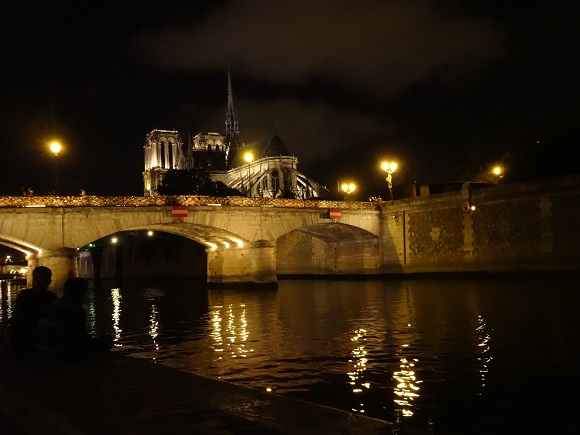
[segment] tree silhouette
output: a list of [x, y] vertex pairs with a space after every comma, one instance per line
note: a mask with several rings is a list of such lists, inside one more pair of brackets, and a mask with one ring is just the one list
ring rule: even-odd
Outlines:
[[164, 175], [161, 183], [156, 190], [159, 195], [190, 195], [192, 194], [214, 196], [239, 196], [243, 195], [238, 190], [227, 187], [223, 182], [219, 181], [216, 182], [212, 180], [208, 172], [203, 169], [186, 169], [182, 170], [170, 169]]

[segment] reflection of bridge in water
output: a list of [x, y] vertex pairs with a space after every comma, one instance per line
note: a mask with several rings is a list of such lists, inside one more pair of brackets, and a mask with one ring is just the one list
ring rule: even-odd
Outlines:
[[396, 273], [446, 272], [511, 272], [519, 270], [557, 271], [579, 271], [577, 246], [580, 242], [580, 176], [515, 185], [496, 186], [471, 190], [467, 184], [462, 191], [381, 203], [345, 201], [312, 201], [234, 197], [209, 197], [187, 196], [165, 197], [0, 197], [0, 243], [25, 252], [30, 266], [42, 264], [53, 268], [55, 287], [67, 277], [78, 273], [78, 248], [118, 232], [148, 230], [166, 232], [187, 238], [205, 246], [207, 257], [207, 281], [219, 285], [245, 283], [276, 284], [277, 275], [370, 275]]

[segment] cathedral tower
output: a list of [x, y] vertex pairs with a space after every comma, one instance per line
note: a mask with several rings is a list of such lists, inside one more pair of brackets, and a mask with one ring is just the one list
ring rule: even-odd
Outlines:
[[234, 107], [232, 86], [231, 81], [230, 67], [228, 61], [228, 81], [226, 117], [225, 124], [226, 130], [225, 134], [226, 154], [227, 167], [231, 167], [233, 157], [240, 146], [239, 141], [239, 131], [238, 122]]
[[153, 196], [157, 194], [156, 189], [161, 182], [164, 174], [170, 169], [185, 169], [185, 157], [182, 150], [183, 145], [178, 131], [154, 129], [146, 137], [144, 148], [145, 165], [143, 174], [144, 182], [144, 196]]

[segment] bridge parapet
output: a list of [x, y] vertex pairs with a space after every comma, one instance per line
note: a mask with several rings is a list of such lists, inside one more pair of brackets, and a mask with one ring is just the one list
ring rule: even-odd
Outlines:
[[211, 205], [230, 206], [265, 207], [322, 209], [335, 208], [347, 210], [379, 210], [379, 203], [373, 202], [345, 201], [313, 200], [308, 200], [277, 198], [255, 198], [236, 196], [220, 197], [193, 195], [155, 196], [96, 196], [89, 195], [85, 196], [6, 196], [0, 197], [0, 207], [108, 207], [171, 206], [175, 205], [190, 206], [207, 206]]

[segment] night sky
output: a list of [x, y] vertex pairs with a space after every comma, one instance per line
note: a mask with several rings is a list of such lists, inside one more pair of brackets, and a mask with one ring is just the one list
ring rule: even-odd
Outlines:
[[299, 159], [299, 170], [332, 189], [339, 179], [351, 178], [368, 189], [385, 189], [379, 161], [387, 156], [399, 160], [401, 170], [395, 174], [394, 182], [428, 182], [472, 179], [494, 162], [504, 162], [507, 172], [503, 182], [579, 173], [580, 163], [576, 150], [580, 137], [580, 2], [551, 0], [541, 1], [304, 0], [124, 1], [62, 1], [2, 0], [0, 6], [1, 88], [2, 93], [0, 195], [21, 195], [21, 187], [30, 187], [39, 195], [48, 193], [54, 186], [54, 158], [47, 150], [48, 139], [61, 138], [66, 148], [59, 159], [61, 194], [79, 194], [81, 186], [91, 195], [142, 195], [144, 136], [154, 128], [179, 130], [185, 139], [201, 131], [224, 132], [227, 68], [229, 58], [242, 142], [251, 142], [277, 133]]

